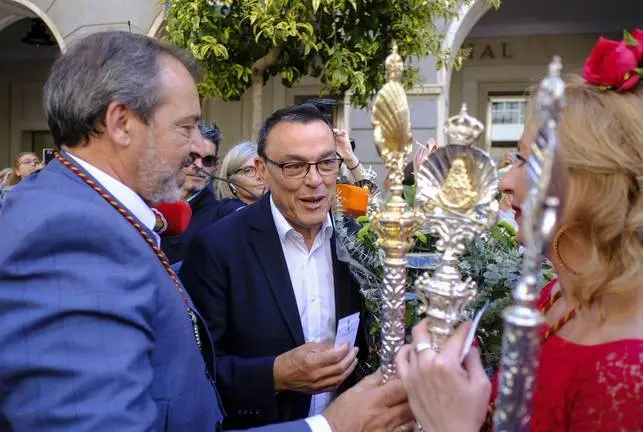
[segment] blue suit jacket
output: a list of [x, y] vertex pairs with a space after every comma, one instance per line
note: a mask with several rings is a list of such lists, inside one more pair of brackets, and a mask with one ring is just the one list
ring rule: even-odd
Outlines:
[[[216, 431], [223, 416], [216, 390], [206, 376], [206, 367], [214, 374], [212, 345], [206, 329], [202, 329], [203, 355], [197, 348], [184, 302], [155, 254], [138, 232], [101, 197], [58, 161], [52, 161], [45, 169], [22, 182], [7, 199], [0, 218], [0, 364], [0, 430], [33, 431], [186, 431]], [[307, 431], [307, 425], [298, 424], [292, 430]]]
[[[309, 415], [310, 395], [291, 392], [274, 393], [273, 364], [277, 356], [305, 343], [302, 327], [294, 293], [281, 245], [271, 212], [269, 193], [257, 203], [239, 210], [200, 232], [193, 240], [179, 275], [199, 310], [204, 317], [214, 338], [217, 357], [217, 383], [228, 417], [225, 424], [226, 428], [244, 428], [282, 421], [300, 419]], [[335, 288], [336, 320], [355, 312], [362, 311], [363, 302], [357, 286], [350, 275], [347, 265], [337, 260], [334, 237], [331, 242]], [[361, 332], [358, 342], [361, 356], [367, 354], [365, 333]], [[345, 385], [351, 385], [358, 377], [354, 375]]]

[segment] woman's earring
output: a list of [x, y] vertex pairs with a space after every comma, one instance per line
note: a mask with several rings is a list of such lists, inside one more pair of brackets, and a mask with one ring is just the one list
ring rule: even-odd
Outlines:
[[230, 185], [230, 189], [233, 195], [236, 197], [238, 196], [238, 192], [235, 186], [234, 185]]
[[580, 276], [580, 273], [574, 269], [565, 261], [560, 252], [559, 247], [560, 240], [565, 234], [569, 229], [569, 225], [565, 225], [560, 228], [555, 237], [553, 241], [552, 246], [553, 251], [552, 256], [555, 266], [574, 276]]

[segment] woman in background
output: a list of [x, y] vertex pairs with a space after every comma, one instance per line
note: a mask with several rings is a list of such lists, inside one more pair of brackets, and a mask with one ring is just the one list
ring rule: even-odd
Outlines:
[[218, 181], [216, 187], [216, 194], [218, 199], [228, 201], [232, 208], [232, 204], [237, 204], [237, 208], [255, 203], [265, 192], [266, 188], [263, 179], [261, 179], [255, 166], [255, 162], [257, 158], [257, 145], [251, 142], [243, 142], [230, 149], [224, 158], [219, 168], [218, 176], [231, 182]]
[[7, 179], [4, 183], [1, 194], [1, 198], [5, 198], [6, 194], [10, 192], [18, 183], [42, 167], [41, 163], [37, 155], [32, 152], [22, 152], [24, 153], [19, 153], [13, 163], [12, 170]]

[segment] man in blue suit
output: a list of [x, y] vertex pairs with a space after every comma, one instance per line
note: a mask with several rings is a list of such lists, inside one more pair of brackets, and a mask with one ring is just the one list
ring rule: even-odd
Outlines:
[[[194, 61], [179, 50], [146, 37], [125, 32], [108, 32], [91, 35], [71, 47], [55, 64], [44, 90], [44, 103], [50, 129], [60, 153], [45, 169], [22, 182], [7, 200], [0, 218], [0, 430], [25, 432], [146, 431], [210, 432], [220, 430], [223, 414], [213, 379], [215, 375], [212, 341], [202, 319], [161, 253], [151, 204], [179, 199], [183, 180], [181, 170], [202, 139], [196, 125], [201, 113], [195, 82]], [[401, 383], [377, 388], [376, 377], [370, 377], [315, 419], [267, 427], [265, 431], [328, 431], [318, 426], [322, 419], [336, 432], [359, 430], [383, 430], [394, 419], [408, 414]], [[353, 406], [371, 414], [345, 420]]]

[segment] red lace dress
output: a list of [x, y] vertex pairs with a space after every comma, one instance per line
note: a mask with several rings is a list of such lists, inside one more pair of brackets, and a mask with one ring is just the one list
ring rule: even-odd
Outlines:
[[[641, 339], [620, 340], [592, 346], [573, 344], [553, 334], [542, 345], [533, 403], [532, 430], [536, 432], [621, 432], [643, 431], [643, 334]], [[552, 289], [555, 285], [555, 281], [547, 285], [542, 292], [539, 306], [543, 306], [549, 301]], [[493, 383], [492, 401], [495, 401], [497, 381], [497, 376]]]

